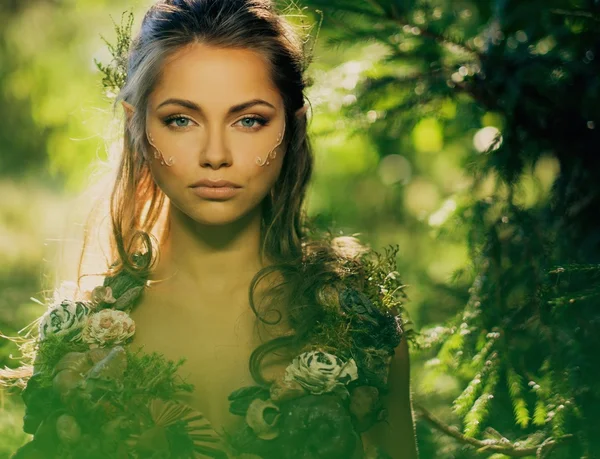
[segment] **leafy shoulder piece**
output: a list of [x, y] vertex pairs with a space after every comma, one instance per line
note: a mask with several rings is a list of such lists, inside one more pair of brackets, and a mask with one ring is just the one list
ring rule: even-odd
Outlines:
[[[365, 247], [355, 238], [333, 238], [330, 244], [339, 258], [336, 268], [337, 278], [318, 287], [316, 294], [323, 311], [311, 334], [303, 352], [288, 365], [284, 375], [268, 384], [268, 392], [264, 387], [254, 386], [240, 388], [230, 395], [230, 411], [243, 417], [246, 422], [238, 431], [230, 434], [229, 440], [235, 448], [269, 458], [323, 457], [340, 458], [388, 457], [382, 451], [365, 453], [359, 433], [369, 430], [374, 424], [386, 420], [387, 416], [380, 397], [387, 392], [390, 362], [400, 341], [411, 335], [404, 309], [404, 302], [407, 298], [396, 265], [397, 247], [391, 246], [383, 254]], [[319, 261], [319, 253], [308, 251], [305, 262], [310, 265], [312, 256]], [[325, 440], [321, 434], [326, 424], [329, 434]]]
[[411, 327], [412, 323], [404, 307], [407, 296], [404, 290], [406, 286], [402, 281], [397, 270], [396, 256], [399, 249], [397, 245], [389, 245], [383, 253], [364, 246], [355, 237], [342, 237], [332, 239], [332, 246], [340, 256], [339, 281], [335, 285], [325, 284], [317, 294], [324, 309], [323, 316], [312, 332], [311, 342], [314, 348], [320, 348], [336, 354], [344, 358], [352, 357], [356, 359], [359, 367], [359, 380], [365, 384], [375, 386], [381, 391], [387, 391], [389, 363], [402, 339], [414, 340], [414, 332]]
[[[158, 453], [160, 457], [191, 457], [219, 459], [228, 457], [227, 446], [203, 415], [179, 401], [179, 393], [192, 391], [194, 387], [179, 377], [178, 369], [185, 361], [174, 362], [157, 353], [134, 352], [127, 347], [135, 332], [135, 324], [128, 313], [136, 289], [143, 288], [141, 280], [124, 272], [109, 276], [82, 301], [65, 300], [52, 303], [40, 320], [35, 371], [23, 392], [26, 410], [24, 431], [33, 434], [33, 440], [18, 451], [16, 458], [42, 457], [51, 459], [61, 457], [87, 457], [91, 458], [144, 457]], [[123, 298], [127, 299], [124, 310], [117, 309]]]

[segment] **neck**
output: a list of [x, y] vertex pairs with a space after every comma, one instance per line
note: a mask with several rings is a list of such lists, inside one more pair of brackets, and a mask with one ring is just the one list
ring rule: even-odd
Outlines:
[[200, 224], [181, 212], [177, 207], [169, 203], [168, 220], [168, 234], [161, 246], [158, 263], [150, 279], [173, 284], [192, 292], [229, 292], [233, 289], [247, 288], [254, 274], [263, 267], [259, 256], [261, 215], [259, 206], [255, 212], [251, 212], [238, 220], [227, 225], [209, 226]]

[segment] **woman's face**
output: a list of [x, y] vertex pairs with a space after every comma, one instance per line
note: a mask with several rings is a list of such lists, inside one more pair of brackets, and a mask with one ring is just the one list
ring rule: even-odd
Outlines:
[[[154, 157], [152, 148], [149, 159], [151, 172], [157, 184], [176, 207], [198, 223], [208, 225], [221, 225], [235, 221], [255, 209], [270, 191], [279, 176], [285, 151], [279, 139], [283, 137], [285, 113], [282, 97], [272, 82], [267, 61], [259, 54], [251, 50], [218, 48], [200, 44], [195, 44], [178, 51], [165, 63], [160, 80], [149, 98], [146, 129], [151, 142], [168, 162], [172, 157], [173, 165], [161, 165], [161, 160]], [[231, 196], [206, 196], [194, 184], [202, 179], [231, 181], [239, 186]], [[277, 156], [262, 167], [256, 163], [259, 157], [263, 163], [276, 146]]]

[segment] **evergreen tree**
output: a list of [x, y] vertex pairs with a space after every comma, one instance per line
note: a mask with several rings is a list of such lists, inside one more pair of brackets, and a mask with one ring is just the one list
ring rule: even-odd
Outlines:
[[[387, 53], [365, 73], [357, 88], [355, 102], [343, 107], [343, 113], [363, 130], [367, 125], [383, 156], [398, 152], [398, 142], [392, 142], [426, 116], [440, 118], [450, 100], [459, 107], [459, 115], [447, 123], [449, 131], [471, 123], [486, 112], [501, 119], [501, 129], [485, 131], [493, 137], [482, 154], [470, 156], [465, 166], [473, 178], [471, 188], [453, 197], [460, 203], [440, 229], [440, 236], [450, 237], [466, 227], [471, 265], [455, 275], [470, 282], [464, 307], [448, 322], [421, 330], [421, 350], [434, 353], [437, 371], [458, 377], [464, 388], [451, 407], [458, 418], [442, 421], [420, 406], [421, 417], [459, 442], [460, 447], [445, 455], [424, 437], [420, 438], [422, 457], [514, 457], [591, 458], [600, 456], [600, 372], [595, 360], [600, 347], [600, 181], [600, 3], [596, 0], [471, 1], [417, 0], [306, 0], [309, 10], [323, 12], [324, 47], [371, 42], [382, 44]], [[524, 186], [541, 161], [555, 165], [558, 171], [548, 195], [533, 201], [522, 198]], [[479, 199], [483, 183], [494, 183], [491, 192]], [[463, 424], [459, 431], [447, 425], [458, 420]]]

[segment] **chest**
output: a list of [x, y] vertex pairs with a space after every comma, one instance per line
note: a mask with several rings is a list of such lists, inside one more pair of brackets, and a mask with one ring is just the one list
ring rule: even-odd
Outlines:
[[[184, 358], [185, 362], [179, 369], [180, 376], [195, 387], [194, 393], [182, 395], [182, 400], [205, 415], [217, 431], [237, 425], [243, 419], [229, 413], [228, 394], [241, 387], [255, 384], [249, 369], [249, 359], [255, 348], [272, 337], [274, 330], [266, 331], [247, 303], [247, 296], [233, 294], [225, 298], [200, 301], [192, 305], [182, 303], [183, 299], [177, 296], [165, 297], [152, 297], [145, 294], [131, 316], [136, 324], [136, 331], [131, 346], [135, 349], [142, 347], [145, 352], [157, 352], [174, 361]], [[269, 380], [283, 374], [292, 357], [269, 358], [268, 365], [262, 367], [262, 374]]]

